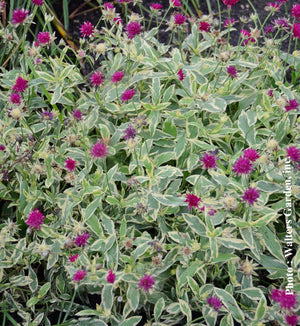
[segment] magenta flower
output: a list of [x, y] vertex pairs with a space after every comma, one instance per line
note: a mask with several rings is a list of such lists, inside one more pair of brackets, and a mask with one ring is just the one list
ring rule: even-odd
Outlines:
[[128, 101], [133, 98], [134, 94], [135, 94], [135, 90], [133, 89], [129, 89], [125, 91], [121, 96], [121, 101], [122, 103], [126, 101]]
[[74, 119], [78, 121], [82, 120], [82, 114], [80, 110], [79, 109], [75, 109], [73, 112], [73, 117], [76, 118]]
[[145, 274], [140, 280], [139, 284], [137, 285], [141, 288], [139, 289], [143, 289], [147, 292], [149, 292], [150, 289], [154, 287], [153, 286], [155, 283], [155, 278], [153, 276]]
[[76, 272], [73, 277], [73, 281], [77, 282], [82, 281], [85, 277], [87, 273], [86, 270], [80, 270], [76, 271]]
[[300, 24], [295, 22], [293, 26], [293, 31], [292, 29], [293, 33], [293, 37], [295, 38], [299, 38], [300, 40]]
[[112, 270], [109, 270], [108, 274], [106, 278], [107, 282], [111, 283], [112, 284], [114, 283], [116, 279], [116, 275], [114, 274]]
[[10, 102], [11, 102], [18, 105], [21, 103], [21, 95], [17, 92], [12, 92], [10, 96]]
[[289, 100], [289, 104], [285, 106], [286, 112], [290, 112], [288, 111], [295, 109], [298, 111], [299, 109], [298, 105], [299, 107], [299, 105], [296, 99], [292, 99], [294, 100]]
[[295, 19], [300, 19], [300, 4], [294, 4], [291, 11], [293, 17], [297, 18]]
[[87, 243], [88, 245], [88, 240], [91, 235], [87, 232], [83, 233], [85, 234], [79, 235], [75, 238], [75, 244], [79, 247], [84, 247]]
[[186, 19], [186, 17], [184, 15], [180, 14], [175, 14], [174, 17], [174, 23], [179, 26], [184, 24], [184, 23]]
[[46, 32], [39, 32], [37, 36], [38, 41], [41, 46], [43, 46], [49, 44], [51, 39], [49, 32], [45, 31]]
[[99, 71], [97, 71], [91, 75], [90, 79], [92, 86], [99, 86], [103, 84], [104, 83], [104, 79], [103, 74]]
[[170, 6], [174, 7], [178, 7], [178, 8], [182, 6], [181, 2], [179, 1], [181, 0], [170, 0]]
[[27, 87], [28, 81], [22, 78], [23, 77], [18, 77], [16, 80], [15, 84], [12, 88], [15, 92], [19, 92], [23, 93], [28, 86]]
[[286, 315], [285, 319], [288, 325], [292, 326], [296, 326], [298, 323], [298, 316], [296, 315]]
[[32, 3], [37, 6], [42, 6], [44, 4], [44, 0], [32, 0]]
[[122, 19], [120, 17], [116, 17], [113, 19], [115, 23], [119, 25], [120, 24], [122, 24]]
[[268, 90], [268, 95], [273, 98], [274, 97], [273, 93], [273, 89], [269, 89], [271, 90]]
[[230, 9], [232, 5], [234, 5], [240, 0], [222, 0], [225, 6], [226, 4], [229, 9]]
[[5, 147], [2, 143], [0, 146], [0, 151], [4, 151], [5, 149]]
[[255, 162], [260, 156], [257, 152], [257, 151], [252, 148], [247, 148], [249, 149], [244, 150], [244, 157], [249, 159], [251, 162]]
[[42, 119], [45, 120], [52, 120], [52, 119], [54, 116], [55, 115], [51, 112], [46, 110], [42, 112], [41, 115]]
[[276, 289], [271, 289], [271, 293], [270, 298], [275, 301], [280, 303], [282, 294], [284, 291]]
[[291, 161], [295, 162], [299, 162], [300, 160], [300, 153], [299, 149], [295, 148], [297, 147], [292, 146], [286, 149], [287, 153], [287, 155], [291, 160]]
[[228, 66], [227, 68], [227, 72], [233, 80], [233, 78], [236, 78], [238, 77], [237, 71], [234, 66]]
[[68, 157], [66, 161], [65, 162], [66, 164], [65, 165], [66, 169], [72, 172], [75, 171], [76, 165], [77, 164], [76, 161], [75, 161]]
[[27, 17], [29, 13], [29, 10], [23, 9], [24, 8], [20, 9], [21, 8], [14, 10], [13, 9], [13, 13], [11, 22], [16, 25], [18, 24], [22, 24], [25, 20]]
[[186, 198], [185, 202], [189, 203], [188, 204], [188, 209], [189, 211], [192, 207], [199, 208], [198, 204], [201, 200], [202, 202], [201, 198], [196, 196], [197, 195], [191, 194], [186, 194]]
[[211, 27], [209, 23], [203, 21], [199, 23], [199, 29], [200, 31], [209, 32], [210, 27]]
[[244, 194], [242, 197], [243, 201], [249, 203], [249, 205], [254, 205], [254, 202], [256, 202], [260, 195], [260, 191], [255, 188], [253, 188], [249, 187], [249, 188]]
[[178, 79], [181, 81], [183, 81], [185, 77], [185, 76], [182, 69], [180, 69], [177, 73]]
[[122, 71], [118, 71], [114, 73], [111, 79], [111, 80], [113, 83], [117, 83], [117, 82], [121, 81], [124, 76], [124, 72]]
[[280, 303], [280, 308], [283, 309], [292, 310], [290, 309], [295, 309], [297, 302], [296, 294], [294, 293], [290, 294], [285, 292], [284, 290], [272, 289], [271, 292], [270, 298], [275, 301], [279, 303]]
[[79, 254], [74, 254], [76, 255], [72, 255], [68, 258], [69, 260], [69, 262], [74, 263], [78, 258]]
[[217, 211], [215, 209], [211, 208], [208, 212], [208, 213], [210, 216], [214, 216]]
[[33, 210], [32, 210], [29, 215], [28, 218], [25, 223], [32, 229], [41, 229], [41, 225], [43, 224], [43, 221], [46, 217], [37, 209]]
[[132, 39], [137, 35], [141, 33], [141, 26], [138, 22], [134, 21], [132, 22], [131, 22], [127, 25], [126, 29], [127, 33], [129, 39]]
[[93, 146], [90, 152], [94, 159], [95, 158], [104, 158], [108, 153], [107, 147], [102, 139], [100, 142], [96, 142]]
[[207, 302], [210, 306], [214, 308], [215, 311], [219, 312], [219, 310], [222, 306], [223, 305], [221, 300], [220, 300], [216, 297], [214, 297], [210, 296], [207, 300]]
[[253, 168], [251, 162], [248, 158], [240, 156], [233, 166], [233, 171], [237, 174], [235, 175], [242, 174], [249, 174], [252, 169], [253, 171]]
[[284, 30], [288, 31], [290, 30], [290, 26], [288, 20], [284, 18], [278, 18], [280, 19], [276, 19], [273, 23], [275, 27], [284, 29]]
[[137, 133], [135, 128], [131, 125], [130, 125], [123, 131], [124, 135], [124, 139], [127, 140], [131, 138], [132, 139], [134, 139]]
[[277, 3], [267, 3], [267, 7], [266, 5], [268, 11], [277, 12], [281, 11], [280, 10], [280, 5]]
[[43, 0], [32, 0], [32, 3], [38, 6], [42, 6], [43, 4]]
[[154, 4], [150, 5], [150, 9], [157, 11], [163, 8], [163, 5], [162, 5], [158, 3], [152, 3]]
[[93, 36], [94, 31], [94, 27], [93, 26], [89, 21], [85, 21], [81, 26], [80, 28], [81, 36], [84, 37], [88, 37]]
[[114, 9], [114, 5], [112, 3], [108, 2], [107, 2], [103, 4], [104, 8], [104, 10]]
[[271, 33], [274, 31], [274, 26], [272, 25], [267, 25], [264, 30], [265, 35], [266, 34]]
[[229, 19], [226, 19], [223, 25], [223, 27], [227, 28], [229, 26], [233, 26], [236, 21], [234, 18], [231, 18], [229, 22]]
[[203, 164], [202, 168], [207, 169], [217, 168], [216, 158], [215, 155], [206, 153], [204, 153], [204, 157], [201, 160]]

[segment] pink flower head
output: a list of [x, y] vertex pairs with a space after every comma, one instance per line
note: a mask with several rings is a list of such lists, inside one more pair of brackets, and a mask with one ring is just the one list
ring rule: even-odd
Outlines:
[[77, 282], [82, 281], [85, 277], [87, 273], [86, 270], [82, 269], [84, 270], [80, 270], [76, 271], [76, 272], [73, 277], [73, 281]]
[[79, 235], [75, 238], [75, 244], [79, 247], [84, 247], [87, 243], [88, 245], [88, 240], [91, 235], [87, 232], [83, 233], [85, 234]]
[[235, 175], [242, 174], [249, 174], [252, 169], [253, 171], [253, 168], [251, 162], [248, 158], [244, 157], [240, 156], [242, 157], [239, 157], [233, 166], [233, 171], [237, 174]]
[[274, 31], [274, 26], [272, 25], [267, 25], [264, 30], [265, 35], [266, 34], [271, 33]]
[[254, 202], [256, 202], [260, 195], [260, 191], [255, 188], [253, 188], [249, 187], [249, 188], [244, 194], [242, 197], [244, 202], [248, 202], [250, 205], [254, 205]]
[[163, 8], [163, 5], [162, 5], [158, 3], [154, 3], [150, 5], [150, 9], [155, 10], [153, 11], [157, 11]]
[[93, 26], [89, 21], [85, 21], [81, 26], [80, 28], [81, 36], [84, 37], [88, 37], [93, 36], [94, 31], [94, 27]]
[[296, 326], [298, 323], [298, 316], [296, 315], [286, 315], [285, 319], [288, 325], [292, 326]]
[[103, 4], [104, 8], [104, 10], [114, 9], [114, 5], [112, 3], [108, 2], [107, 2]]
[[117, 82], [121, 81], [124, 76], [124, 72], [122, 71], [118, 71], [114, 73], [111, 79], [111, 80], [113, 83], [117, 83]]
[[116, 279], [116, 275], [114, 274], [112, 270], [109, 270], [108, 274], [106, 278], [107, 282], [111, 283], [112, 284], [114, 283]]
[[243, 29], [241, 30], [240, 31], [241, 35], [243, 38], [247, 38], [251, 37], [251, 33], [248, 31]]
[[51, 112], [46, 110], [44, 111], [43, 111], [41, 115], [43, 120], [52, 120], [52, 119], [54, 116], [55, 115]]
[[174, 7], [178, 7], [178, 8], [182, 6], [181, 2], [179, 1], [181, 0], [170, 0], [170, 6]]
[[122, 24], [122, 19], [120, 17], [116, 17], [113, 19], [115, 23], [119, 25], [120, 24]]
[[16, 80], [15, 84], [12, 88], [15, 92], [19, 92], [23, 93], [28, 86], [27, 87], [28, 81], [22, 78], [23, 77], [18, 77]]
[[229, 22], [229, 19], [226, 19], [223, 25], [226, 29], [228, 26], [233, 26], [236, 21], [234, 18], [231, 18]]
[[12, 92], [10, 96], [10, 102], [11, 102], [18, 105], [21, 103], [21, 96], [19, 92]]
[[124, 132], [124, 139], [126, 140], [132, 138], [130, 139], [134, 139], [137, 133], [135, 128], [131, 125], [129, 125], [126, 130], [122, 131]]
[[51, 39], [49, 32], [45, 31], [46, 32], [39, 32], [37, 36], [38, 41], [41, 46], [43, 46], [49, 44]]
[[300, 19], [300, 4], [294, 4], [291, 11], [293, 17], [297, 18], [295, 19]]
[[90, 152], [94, 159], [95, 158], [103, 158], [108, 154], [108, 150], [106, 145], [105, 144], [103, 140], [96, 142], [93, 146]]
[[208, 213], [210, 216], [214, 216], [217, 211], [215, 209], [211, 208], [208, 212]]
[[230, 9], [232, 5], [234, 5], [240, 0], [222, 0], [225, 6], [226, 4], [229, 9]]
[[209, 32], [210, 27], [211, 27], [209, 23], [202, 21], [201, 23], [200, 21], [199, 28], [200, 31]]
[[122, 103], [126, 101], [128, 101], [133, 98], [134, 94], [135, 94], [135, 90], [133, 89], [129, 89], [127, 90], [121, 95], [121, 99]]
[[32, 210], [29, 215], [28, 218], [25, 223], [31, 228], [34, 229], [41, 229], [41, 225], [43, 224], [43, 221], [45, 218], [41, 212], [37, 209], [33, 210]]
[[280, 11], [280, 4], [276, 3], [267, 3], [266, 9], [267, 11], [278, 12]]
[[293, 37], [295, 38], [299, 38], [300, 40], [300, 24], [295, 22], [293, 26]]
[[276, 289], [271, 289], [271, 293], [270, 298], [275, 301], [280, 303], [282, 294], [284, 291]]
[[5, 147], [2, 143], [0, 146], [0, 151], [4, 151], [5, 149]]
[[139, 22], [133, 21], [134, 22], [130, 22], [127, 26], [126, 28], [127, 34], [129, 39], [132, 39], [137, 35], [141, 33], [141, 24], [140, 26]]
[[300, 153], [299, 149], [295, 148], [297, 147], [292, 146], [286, 149], [287, 153], [287, 155], [290, 159], [291, 161], [295, 162], [299, 162], [300, 160]]
[[24, 8], [20, 9], [21, 8], [14, 10], [13, 9], [13, 13], [11, 22], [16, 25], [18, 24], [22, 24], [25, 20], [27, 17], [29, 13], [29, 10], [23, 9]]
[[66, 161], [64, 162], [66, 163], [65, 166], [67, 170], [72, 172], [75, 171], [76, 165], [77, 164], [76, 161], [75, 161], [68, 157]]
[[289, 104], [285, 106], [286, 112], [290, 112], [288, 111], [295, 109], [298, 111], [299, 109], [298, 105], [299, 107], [299, 105], [296, 99], [292, 99], [294, 100], [289, 100]]
[[247, 148], [249, 149], [244, 150], [244, 157], [249, 159], [251, 162], [255, 162], [260, 156], [257, 152], [257, 151], [252, 148]]
[[174, 17], [174, 23], [179, 26], [184, 24], [184, 23], [186, 19], [186, 17], [184, 15], [180, 14], [175, 14]]
[[78, 121], [82, 120], [82, 114], [80, 110], [79, 109], [75, 109], [73, 112], [73, 117], [76, 118], [74, 119]]
[[139, 289], [143, 289], [147, 292], [149, 292], [150, 289], [154, 287], [153, 286], [155, 283], [155, 278], [153, 276], [145, 274], [140, 280], [139, 284], [137, 285], [141, 288]]
[[198, 204], [201, 200], [202, 202], [201, 198], [196, 196], [197, 195], [191, 194], [186, 194], [186, 198], [185, 202], [189, 203], [188, 204], [188, 209], [189, 211], [192, 207], [199, 208]]
[[215, 155], [211, 154], [209, 154], [205, 152], [203, 158], [201, 160], [203, 165], [201, 166], [205, 169], [210, 169], [217, 168], [216, 158]]
[[227, 72], [233, 80], [234, 77], [235, 78], [239, 77], [238, 76], [236, 68], [233, 66], [231, 65], [227, 67]]
[[100, 71], [96, 71], [96, 72], [92, 74], [90, 78], [92, 86], [99, 86], [103, 84], [104, 83], [104, 79], [103, 75]]
[[43, 0], [32, 0], [32, 3], [38, 6], [42, 6], [43, 4]]
[[287, 19], [285, 18], [279, 18], [275, 20], [274, 21], [273, 23], [275, 27], [283, 29], [286, 31], [289, 31], [290, 29], [290, 25]]
[[69, 262], [74, 263], [77, 259], [79, 255], [80, 254], [74, 254], [76, 255], [71, 255], [69, 258]]
[[207, 300], [207, 302], [210, 306], [214, 308], [215, 311], [219, 312], [219, 310], [222, 306], [223, 305], [221, 300], [218, 299], [220, 298], [210, 296]]
[[296, 307], [297, 302], [298, 304], [297, 298], [295, 293], [291, 294], [287, 293], [284, 291], [282, 291], [282, 294], [280, 300], [280, 307], [283, 309], [289, 309], [287, 310], [295, 309]]
[[273, 93], [273, 89], [269, 89], [271, 90], [268, 90], [268, 95], [273, 98], [274, 97]]
[[185, 77], [185, 76], [182, 69], [180, 69], [177, 73], [178, 79], [181, 81], [183, 81]]

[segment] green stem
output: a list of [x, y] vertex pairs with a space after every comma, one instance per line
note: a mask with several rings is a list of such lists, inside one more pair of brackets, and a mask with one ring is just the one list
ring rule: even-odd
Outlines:
[[71, 309], [73, 305], [77, 290], [77, 288], [76, 286], [71, 300], [71, 301], [65, 316], [63, 320], [63, 324], [67, 319], [67, 318], [70, 313]]

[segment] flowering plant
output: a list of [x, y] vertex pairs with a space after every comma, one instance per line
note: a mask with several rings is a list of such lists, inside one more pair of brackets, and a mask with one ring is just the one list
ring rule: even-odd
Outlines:
[[[297, 45], [300, 7], [290, 6], [292, 20], [273, 22], [266, 35], [280, 29], [270, 40], [263, 33], [268, 20], [262, 22], [254, 19], [257, 29], [241, 29], [237, 44], [232, 42], [235, 20], [229, 16], [215, 25], [213, 17], [192, 18], [193, 9], [184, 1], [170, 0], [167, 9], [158, 3], [148, 4], [150, 19], [146, 22], [134, 13], [144, 6], [136, 1], [101, 2], [99, 22], [84, 20], [78, 28], [79, 44], [54, 37], [48, 12], [53, 13], [47, 1], [33, 0], [24, 8], [10, 8], [10, 22], [1, 28], [0, 116], [0, 188], [1, 210], [0, 241], [1, 317], [5, 321], [30, 325], [110, 325], [133, 326], [147, 323], [153, 326], [170, 325], [259, 325], [278, 321], [283, 325], [297, 325], [299, 280], [297, 269], [300, 264], [298, 226], [299, 208], [295, 202], [300, 199], [299, 88], [300, 57]], [[169, 26], [170, 38], [167, 42], [160, 41], [160, 28]], [[239, 1], [224, 1], [222, 5], [230, 13]], [[290, 39], [288, 53], [279, 46], [286, 38]], [[45, 23], [34, 28], [34, 19]]]

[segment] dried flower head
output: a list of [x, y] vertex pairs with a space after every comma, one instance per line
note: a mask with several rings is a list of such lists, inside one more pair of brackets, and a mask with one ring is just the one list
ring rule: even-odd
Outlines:
[[239, 270], [246, 276], [257, 275], [257, 273], [255, 272], [255, 268], [259, 265], [255, 263], [253, 263], [253, 260], [249, 261], [247, 256], [245, 261], [240, 263], [240, 265]]
[[277, 140], [275, 139], [271, 139], [267, 142], [266, 147], [267, 149], [271, 151], [278, 151], [279, 149], [279, 145]]

